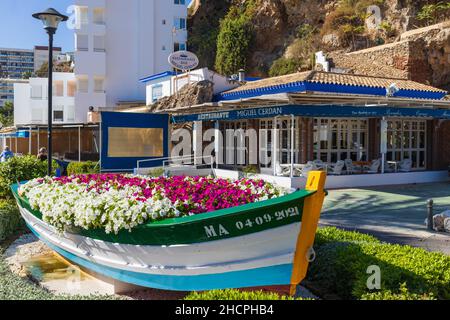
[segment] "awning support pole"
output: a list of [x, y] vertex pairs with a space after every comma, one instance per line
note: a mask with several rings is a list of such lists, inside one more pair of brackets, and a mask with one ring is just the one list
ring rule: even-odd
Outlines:
[[291, 115], [291, 172], [290, 174], [291, 180], [294, 176], [294, 149], [295, 131], [295, 116], [293, 115]]
[[78, 152], [79, 154], [78, 153], [79, 162], [81, 162], [81, 127], [78, 127]]
[[40, 127], [38, 127], [37, 130], [37, 154], [39, 154], [40, 148]]
[[30, 126], [29, 131], [29, 153], [31, 156], [32, 150], [32, 129]]
[[278, 124], [277, 126], [278, 117], [276, 117], [274, 118], [273, 129], [273, 140], [272, 144], [273, 146], [272, 158], [272, 162], [273, 172], [274, 176], [277, 176], [278, 153]]

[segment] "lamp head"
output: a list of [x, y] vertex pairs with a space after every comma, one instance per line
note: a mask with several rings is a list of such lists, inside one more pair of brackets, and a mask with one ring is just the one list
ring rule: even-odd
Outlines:
[[60, 23], [68, 20], [68, 17], [60, 13], [56, 10], [52, 8], [50, 8], [42, 12], [36, 13], [32, 15], [35, 18], [42, 21], [45, 31], [46, 29], [48, 33], [55, 33]]

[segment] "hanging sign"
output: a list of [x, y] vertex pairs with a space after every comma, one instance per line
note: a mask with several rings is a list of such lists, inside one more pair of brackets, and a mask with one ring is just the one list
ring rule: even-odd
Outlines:
[[179, 51], [172, 53], [169, 57], [169, 63], [175, 68], [179, 70], [185, 71], [192, 70], [198, 67], [199, 63], [199, 59], [198, 58], [194, 53], [187, 51]]

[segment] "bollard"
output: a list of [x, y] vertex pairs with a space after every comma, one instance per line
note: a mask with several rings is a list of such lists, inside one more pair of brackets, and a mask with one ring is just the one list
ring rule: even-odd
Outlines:
[[429, 199], [427, 202], [428, 216], [428, 230], [432, 231], [434, 230], [433, 215], [433, 206], [434, 202], [433, 199]]

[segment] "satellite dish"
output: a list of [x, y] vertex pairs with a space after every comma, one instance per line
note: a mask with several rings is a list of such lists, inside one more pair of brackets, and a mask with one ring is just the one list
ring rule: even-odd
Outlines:
[[398, 87], [394, 82], [393, 84], [392, 84], [386, 89], [386, 93], [388, 97], [392, 97], [401, 90]]

